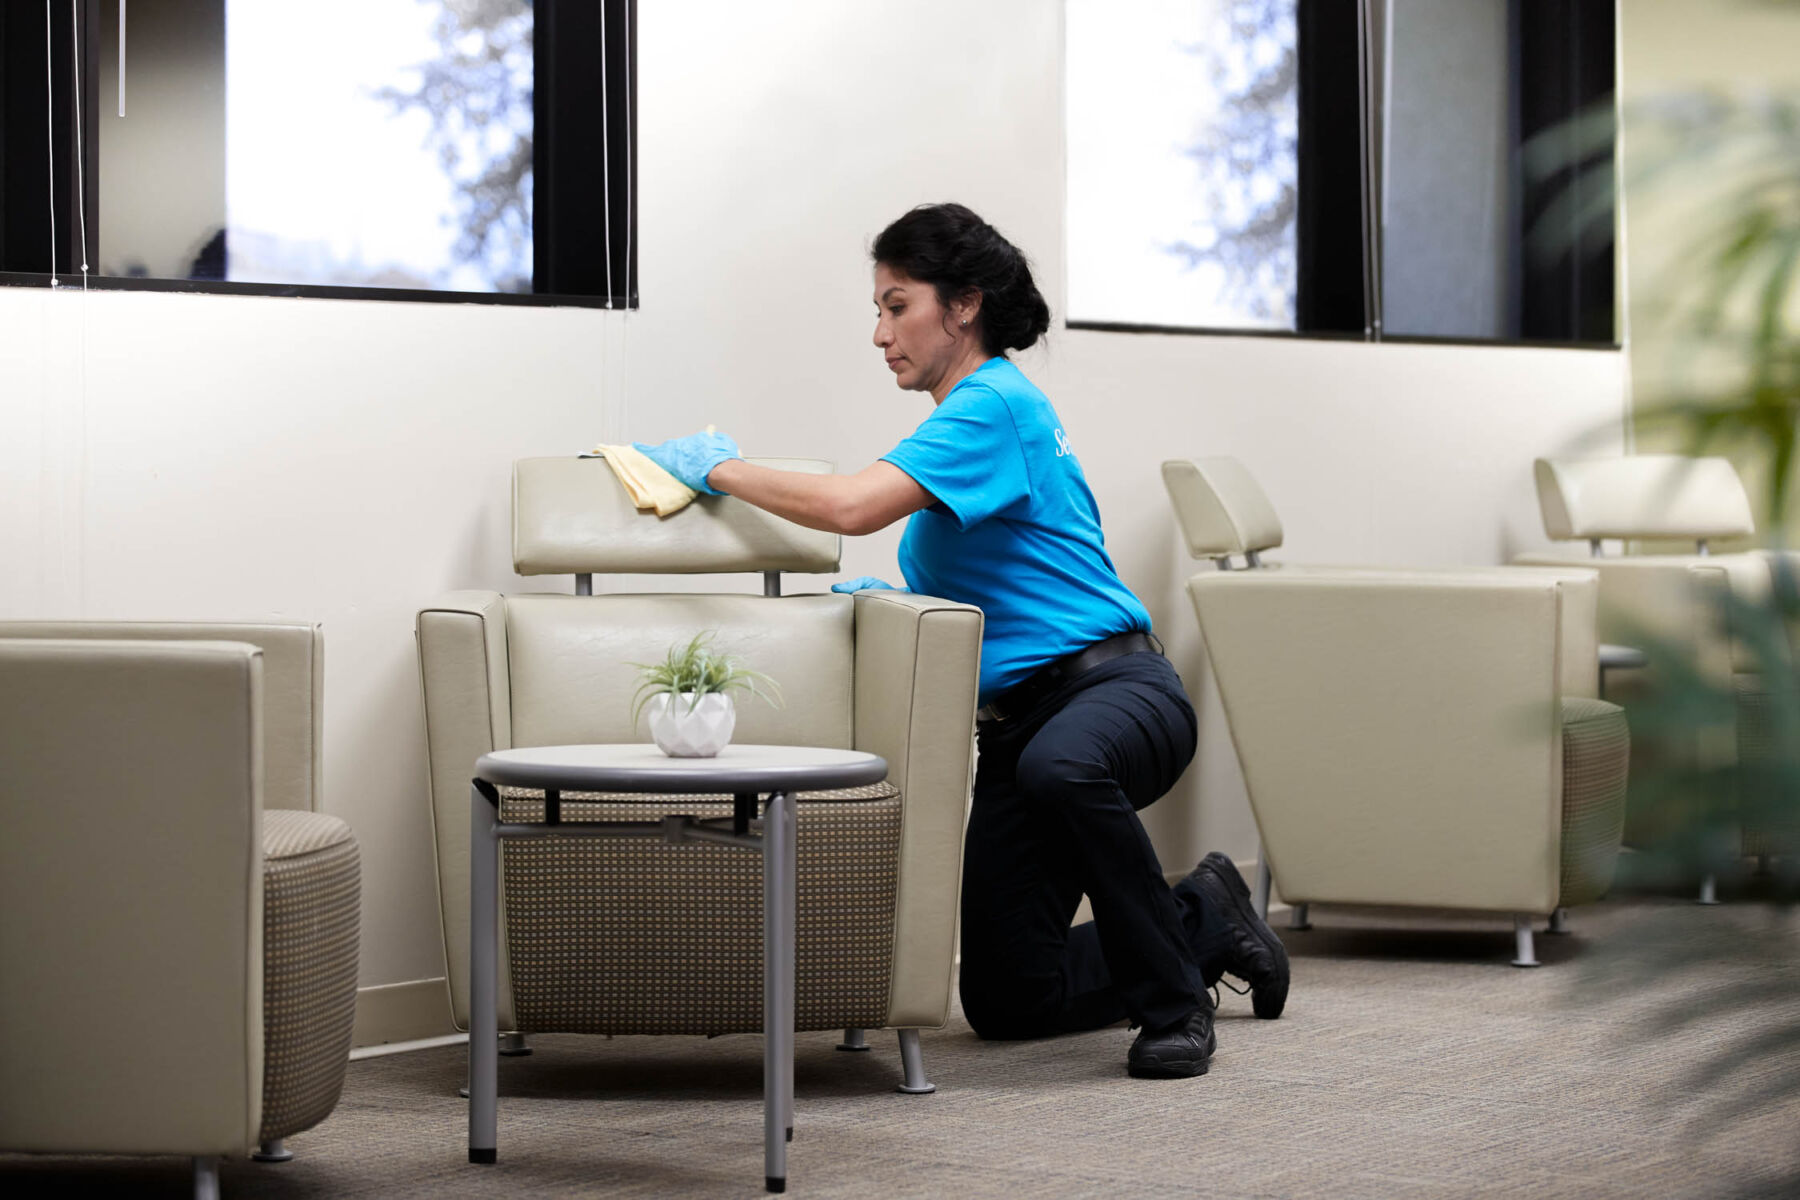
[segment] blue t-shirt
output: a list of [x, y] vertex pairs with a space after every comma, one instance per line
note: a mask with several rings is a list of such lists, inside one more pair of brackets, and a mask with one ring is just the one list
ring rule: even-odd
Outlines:
[[937, 501], [911, 517], [899, 548], [899, 565], [911, 590], [979, 606], [985, 613], [980, 679], [981, 702], [985, 704], [1047, 663], [1117, 633], [1150, 630], [1148, 611], [1119, 578], [1105, 547], [1097, 506], [1051, 402], [1008, 360], [996, 356], [959, 382], [912, 435], [883, 457], [921, 484]]

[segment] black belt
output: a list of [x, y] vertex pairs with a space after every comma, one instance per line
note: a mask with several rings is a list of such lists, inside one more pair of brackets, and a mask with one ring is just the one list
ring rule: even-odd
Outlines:
[[1160, 643], [1149, 633], [1134, 631], [1108, 637], [1074, 653], [1053, 661], [985, 705], [976, 714], [978, 722], [1007, 721], [1029, 713], [1048, 695], [1071, 680], [1115, 658], [1142, 652], [1162, 653]]

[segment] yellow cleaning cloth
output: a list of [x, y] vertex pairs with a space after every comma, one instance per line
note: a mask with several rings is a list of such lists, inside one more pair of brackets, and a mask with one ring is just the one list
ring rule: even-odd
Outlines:
[[694, 499], [697, 493], [683, 484], [642, 453], [629, 445], [602, 445], [595, 446], [593, 453], [603, 456], [636, 508], [640, 510], [653, 509], [659, 517], [665, 517], [682, 509]]

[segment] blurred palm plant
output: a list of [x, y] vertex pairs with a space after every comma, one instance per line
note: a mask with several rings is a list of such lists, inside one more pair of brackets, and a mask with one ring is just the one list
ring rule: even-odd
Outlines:
[[[1712, 618], [1740, 647], [1740, 673], [1720, 678], [1665, 641], [1643, 638], [1658, 687], [1630, 709], [1632, 736], [1653, 746], [1678, 744], [1698, 731], [1735, 731], [1734, 753], [1675, 756], [1632, 780], [1631, 804], [1654, 835], [1632, 857], [1633, 878], [1692, 881], [1703, 872], [1738, 882], [1742, 894], [1767, 902], [1747, 911], [1709, 914], [1703, 931], [1694, 930], [1695, 910], [1665, 908], [1606, 944], [1590, 961], [1582, 986], [1611, 995], [1675, 975], [1690, 981], [1717, 973], [1745, 982], [1707, 998], [1658, 1007], [1633, 1037], [1657, 1039], [1705, 1021], [1729, 1035], [1694, 1083], [1713, 1099], [1698, 1116], [1704, 1130], [1726, 1128], [1746, 1113], [1781, 1111], [1800, 1101], [1800, 987], [1794, 905], [1800, 894], [1800, 687], [1795, 665], [1796, 631], [1800, 631], [1800, 559], [1786, 548], [1800, 434], [1800, 345], [1795, 310], [1800, 288], [1800, 95], [1706, 93], [1661, 96], [1621, 110], [1629, 136], [1623, 185], [1645, 223], [1674, 232], [1663, 265], [1637, 288], [1633, 322], [1663, 348], [1657, 387], [1639, 390], [1633, 417], [1639, 437], [1685, 454], [1725, 454], [1755, 482], [1772, 584], [1766, 597], [1722, 594]], [[1545, 133], [1524, 149], [1528, 176], [1580, 173], [1585, 178], [1537, 222], [1537, 231], [1613, 222], [1614, 112], [1610, 105]], [[1774, 1152], [1738, 1194], [1800, 1196], [1800, 1171], [1775, 1165]], [[1529, 252], [1554, 257], [1570, 244], [1545, 233], [1533, 239]], [[1746, 878], [1748, 856], [1769, 868]]]

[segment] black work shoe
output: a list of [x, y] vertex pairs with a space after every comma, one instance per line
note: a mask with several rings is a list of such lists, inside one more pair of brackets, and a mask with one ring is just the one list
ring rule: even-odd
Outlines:
[[1200, 1007], [1183, 1022], [1160, 1031], [1142, 1029], [1128, 1052], [1128, 1074], [1137, 1078], [1185, 1078], [1206, 1074], [1216, 1045], [1213, 1023], [1213, 1005], [1210, 997], [1202, 994]]
[[1210, 903], [1216, 907], [1231, 932], [1231, 953], [1225, 969], [1250, 984], [1254, 1012], [1257, 1018], [1274, 1019], [1281, 1016], [1289, 990], [1290, 974], [1288, 955], [1280, 939], [1254, 909], [1248, 887], [1232, 860], [1220, 852], [1208, 853], [1189, 875]]

